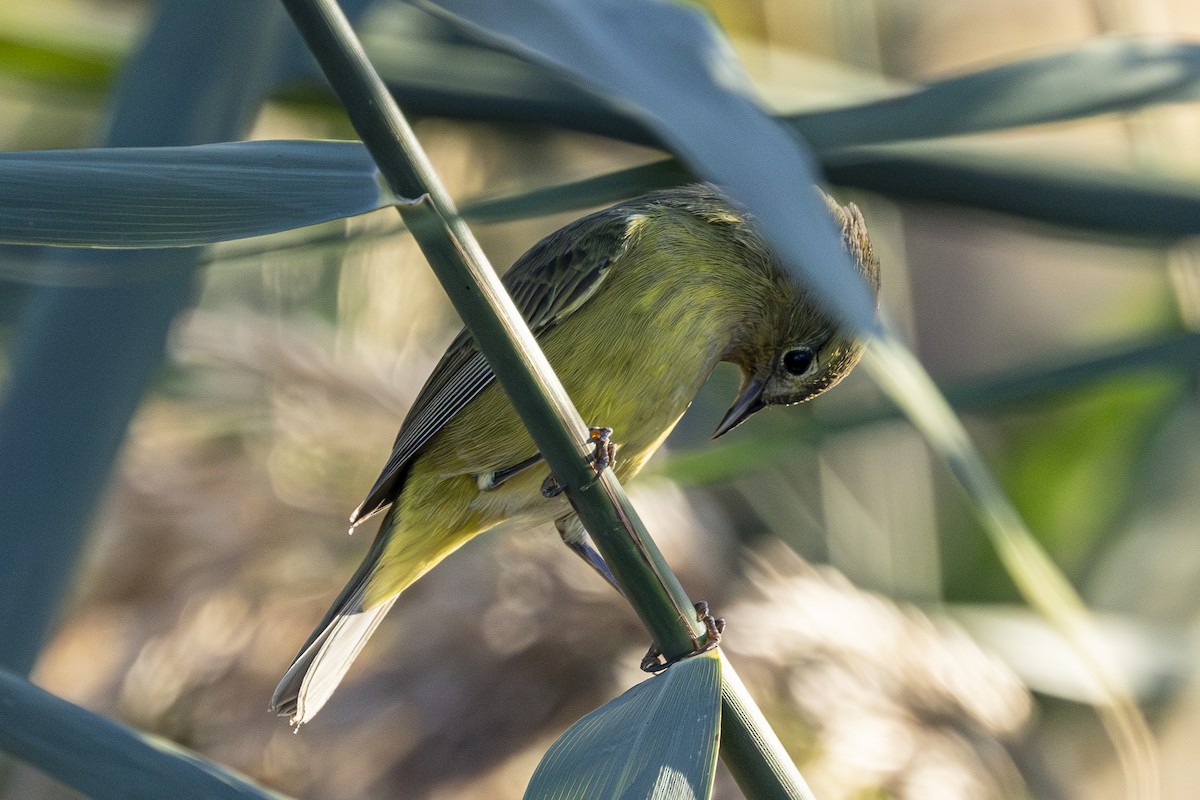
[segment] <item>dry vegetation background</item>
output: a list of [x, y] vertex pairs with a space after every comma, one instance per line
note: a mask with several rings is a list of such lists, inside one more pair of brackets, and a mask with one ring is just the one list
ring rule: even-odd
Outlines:
[[[375, 477], [406, 407], [459, 324], [419, 254], [388, 212], [314, 230], [216, 247], [201, 278], [195, 311], [177, 321], [168, 365], [136, 417], [69, 604], [33, 678], [52, 692], [146, 730], [157, 732], [298, 798], [518, 798], [544, 748], [571, 722], [634, 683], [646, 638], [626, 606], [559, 544], [553, 530], [500, 530], [470, 544], [404, 596], [324, 713], [297, 735], [265, 710], [276, 680], [365, 550], [373, 529], [345, 536], [346, 517]], [[1121, 784], [1111, 749], [1073, 684], [1069, 660], [1018, 617], [1012, 628], [997, 627], [1016, 596], [942, 472], [904, 422], [881, 422], [830, 435], [744, 477], [705, 488], [671, 481], [671, 456], [702, 446], [731, 394], [732, 375], [718, 373], [633, 498], [692, 596], [707, 598], [730, 623], [726, 646], [821, 798], [1119, 798]], [[1161, 745], [1166, 798], [1194, 797], [1200, 715], [1192, 645], [1200, 554], [1195, 542], [1196, 419], [1190, 383], [1170, 376], [1120, 381], [969, 420], [1034, 527], [1090, 599], [1128, 628], [1125, 650]], [[1196, 323], [1195, 249], [1185, 243], [1168, 250], [1075, 236], [998, 216], [900, 204], [834, 189], [862, 206], [884, 263], [884, 301], [939, 381], [969, 380]], [[911, 0], [792, 2], [717, 3], [717, 12], [767, 99], [781, 109], [839, 102], [1120, 31], [1200, 36], [1200, 11], [1191, 1]], [[417, 128], [454, 195], [462, 199], [572, 180], [652, 159], [653, 151], [560, 130], [425, 120]], [[997, 146], [1194, 175], [1200, 163], [1200, 115], [1190, 106], [994, 137]], [[0, 149], [86, 146], [98, 123], [106, 86], [58, 88], [14, 60], [0, 81]], [[142, 3], [10, 0], [0, 12], [0, 34], [39, 29], [96, 47], [99, 59], [125, 57], [149, 17]], [[255, 138], [351, 138], [333, 106], [281, 98], [262, 109]], [[505, 264], [570, 216], [479, 229], [494, 263]], [[859, 374], [815, 404], [751, 422], [733, 437], [768, 433], [787, 414], [823, 416], [834, 406], [872, 403], [875, 389]], [[6, 789], [13, 800], [70, 796], [68, 791], [29, 770], [17, 770]], [[3, 342], [28, 281], [9, 276]], [[726, 775], [719, 776], [717, 797], [738, 796]]]

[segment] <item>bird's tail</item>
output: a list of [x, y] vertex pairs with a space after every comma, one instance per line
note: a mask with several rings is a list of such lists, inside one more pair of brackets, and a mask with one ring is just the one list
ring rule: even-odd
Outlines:
[[299, 725], [309, 721], [322, 708], [345, 675], [353, 661], [396, 600], [396, 595], [368, 607], [365, 602], [369, 580], [379, 562], [385, 537], [381, 535], [376, 538], [368, 555], [289, 667], [275, 691], [269, 709], [280, 715], [290, 716], [292, 724]]

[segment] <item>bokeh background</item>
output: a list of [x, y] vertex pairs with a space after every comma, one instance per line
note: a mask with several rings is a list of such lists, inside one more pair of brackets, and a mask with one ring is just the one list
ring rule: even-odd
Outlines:
[[[139, 407], [34, 680], [54, 693], [144, 730], [159, 733], [293, 796], [318, 798], [518, 798], [543, 751], [571, 722], [642, 678], [636, 667], [647, 639], [624, 604], [559, 543], [553, 529], [501, 529], [471, 543], [406, 593], [329, 706], [298, 734], [265, 711], [274, 683], [365, 551], [373, 528], [345, 536], [346, 517], [372, 483], [407, 407], [459, 323], [424, 261], [389, 211], [339, 223], [209, 249], [191, 308], [174, 322], [167, 361]], [[943, 467], [860, 373], [811, 405], [759, 415], [719, 444], [706, 443], [737, 382], [720, 369], [631, 494], [692, 597], [706, 597], [730, 623], [725, 645], [820, 798], [1122, 798], [1123, 784], [1113, 750], [1087, 701], [1092, 693], [1072, 653], [1027, 610]], [[1196, 628], [1200, 599], [1200, 455], [1193, 363], [1091, 370], [1085, 380], [1004, 396], [1025, 377], [1193, 331], [1200, 305], [1195, 242], [1102, 235], [947, 205], [913, 203], [832, 185], [833, 194], [862, 208], [883, 264], [883, 304], [937, 381], [969, 398], [968, 426], [1035, 532], [1096, 612], [1113, 659], [1132, 683], [1158, 740], [1165, 798], [1191, 798], [1200, 784]], [[1198, 38], [1200, 10], [1190, 1], [1021, 0], [737, 1], [711, 3], [766, 102], [781, 112], [838, 105], [1118, 33]], [[155, 18], [156, 3], [8, 0], [0, 10], [0, 150], [75, 148], [95, 143], [118, 80]], [[456, 116], [422, 114], [415, 128], [456, 198], [493, 197], [596, 175], [660, 158], [656, 149], [543, 123], [473, 119], [465, 109]], [[972, 138], [999, 154], [1200, 179], [1200, 112], [1186, 103]], [[354, 138], [348, 123], [317, 81], [293, 80], [256, 112], [251, 138]], [[42, 287], [81, 277], [10, 253], [0, 271], [0, 380], [28, 300]], [[418, 47], [399, 53], [395, 37], [418, 41], [430, 23], [404, 5], [380, 1], [360, 21], [368, 47], [378, 60], [422, 57]], [[505, 265], [576, 212], [476, 228], [494, 264]], [[71, 791], [27, 768], [13, 769], [0, 791], [8, 799], [71, 797]], [[739, 796], [723, 773], [716, 796]]]

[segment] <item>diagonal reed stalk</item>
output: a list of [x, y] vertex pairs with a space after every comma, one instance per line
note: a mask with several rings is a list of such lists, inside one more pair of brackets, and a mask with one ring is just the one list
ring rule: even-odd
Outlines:
[[[396, 197], [398, 209], [458, 311], [473, 334], [559, 483], [566, 487], [571, 502], [657, 645], [667, 657], [688, 653], [704, 642], [705, 632], [696, 621], [693, 606], [662, 557], [610, 470], [599, 479], [584, 457], [587, 430], [497, 276], [439, 180], [408, 123], [367, 58], [335, 0], [282, 0]], [[727, 661], [723, 665], [722, 755], [746, 796], [757, 798], [811, 798], [811, 793], [785, 750]]]

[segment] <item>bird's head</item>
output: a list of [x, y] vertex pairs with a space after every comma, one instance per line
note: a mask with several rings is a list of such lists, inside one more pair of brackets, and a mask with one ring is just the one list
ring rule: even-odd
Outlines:
[[[811, 399], [836, 384], [851, 371], [862, 355], [864, 344], [841, 330], [835, 322], [819, 308], [814, 298], [788, 278], [781, 267], [777, 267], [780, 279], [777, 291], [764, 300], [763, 312], [725, 356], [742, 370], [742, 384], [737, 398], [715, 431], [713, 438], [723, 435], [763, 408], [772, 405], [790, 405]], [[876, 294], [879, 288], [879, 263], [872, 249], [864, 221], [858, 208], [852, 204], [842, 206], [826, 195], [825, 199], [841, 230], [843, 244]]]

